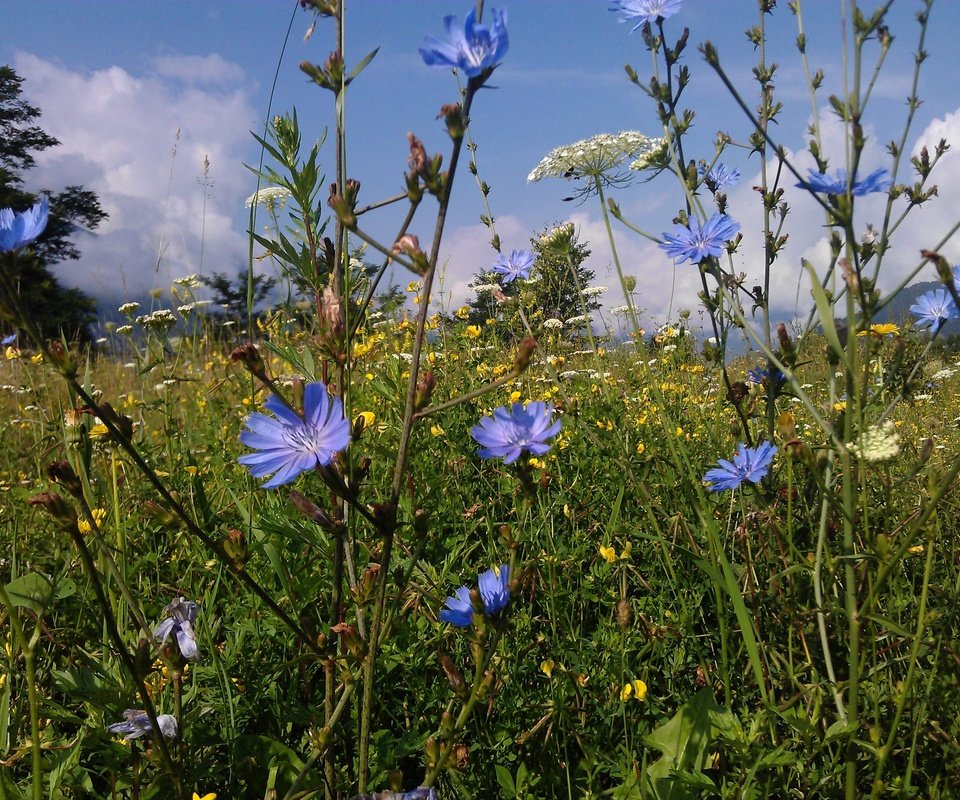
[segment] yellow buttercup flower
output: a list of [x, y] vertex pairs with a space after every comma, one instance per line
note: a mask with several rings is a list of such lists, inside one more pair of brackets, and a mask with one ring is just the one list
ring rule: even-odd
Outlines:
[[511, 392], [510, 399], [510, 403], [515, 403], [520, 401], [522, 394], [519, 390], [515, 390]]
[[610, 564], [614, 564], [618, 559], [615, 549], [612, 547], [606, 547], [602, 545], [598, 547], [600, 555]]

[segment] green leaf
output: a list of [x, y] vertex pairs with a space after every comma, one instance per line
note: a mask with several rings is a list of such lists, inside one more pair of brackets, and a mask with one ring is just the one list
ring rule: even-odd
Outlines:
[[22, 575], [6, 585], [5, 589], [14, 607], [24, 607], [28, 608], [40, 617], [54, 599], [55, 594], [52, 581], [48, 577], [36, 572]]
[[842, 345], [835, 325], [832, 306], [815, 270], [810, 262], [802, 258], [802, 264], [809, 272], [812, 293], [825, 338], [833, 351], [842, 362], [847, 366], [847, 355]]
[[377, 54], [380, 48], [378, 47], [363, 57], [354, 69], [346, 76], [345, 83], [348, 85], [373, 59]]
[[508, 768], [502, 765], [495, 765], [496, 776], [501, 789], [501, 796], [506, 800], [513, 800], [516, 796], [516, 789], [511, 772]]

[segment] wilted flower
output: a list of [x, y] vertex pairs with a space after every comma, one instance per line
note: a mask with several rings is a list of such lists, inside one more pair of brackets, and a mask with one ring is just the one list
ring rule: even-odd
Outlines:
[[724, 251], [726, 243], [735, 237], [740, 228], [739, 224], [726, 215], [715, 213], [703, 225], [694, 216], [689, 219], [689, 227], [677, 224], [673, 232], [663, 234], [664, 241], [660, 245], [671, 257], [681, 262], [699, 263], [711, 257], [720, 257]]
[[22, 248], [36, 240], [44, 231], [48, 221], [49, 211], [48, 198], [44, 196], [30, 208], [18, 214], [9, 208], [0, 208], [0, 253], [13, 251]]
[[444, 24], [449, 42], [444, 42], [430, 36], [426, 37], [420, 51], [426, 65], [436, 68], [452, 68], [459, 69], [470, 78], [476, 77], [486, 70], [495, 67], [505, 54], [509, 43], [506, 29], [507, 15], [506, 10], [491, 9], [493, 24], [489, 27], [477, 24], [475, 8], [471, 8], [461, 29], [454, 14], [444, 17]]
[[[149, 718], [145, 712], [140, 710], [128, 709], [123, 712], [124, 721], [107, 725], [107, 731], [113, 734], [122, 734], [125, 740], [129, 741], [140, 738], [145, 735], [153, 735], [153, 729]], [[168, 739], [175, 739], [178, 734], [178, 726], [176, 718], [172, 715], [162, 714], [156, 717], [162, 735]]]
[[[502, 565], [497, 569], [491, 569], [481, 574], [478, 579], [479, 593], [482, 601], [485, 616], [492, 616], [504, 608], [509, 602], [509, 581], [510, 569], [508, 565]], [[440, 619], [458, 627], [467, 627], [472, 624], [474, 611], [470, 589], [466, 586], [461, 586], [456, 591], [454, 596], [449, 596], [445, 602], [445, 608], [440, 611]]]
[[636, 22], [631, 32], [636, 30], [645, 23], [654, 24], [658, 18], [668, 18], [679, 11], [682, 0], [613, 0], [610, 10], [620, 13], [620, 22]]
[[745, 480], [756, 484], [768, 474], [770, 465], [778, 448], [769, 442], [761, 442], [757, 447], [751, 448], [741, 443], [738, 448], [738, 452], [734, 457], [732, 462], [722, 459], [717, 462], [719, 466], [707, 471], [702, 480], [710, 483], [710, 491], [723, 491], [739, 487]]
[[542, 455], [550, 450], [549, 440], [561, 430], [561, 420], [553, 420], [553, 405], [537, 401], [525, 407], [520, 403], [514, 403], [510, 409], [502, 406], [495, 409], [492, 417], [484, 417], [471, 431], [473, 438], [482, 446], [478, 453], [481, 458], [503, 458], [506, 464], [513, 463], [524, 450], [536, 455]]
[[944, 288], [930, 291], [919, 296], [914, 304], [910, 306], [909, 311], [915, 315], [917, 324], [931, 327], [937, 332], [945, 322], [958, 316], [956, 304]]
[[[796, 186], [818, 193], [824, 193], [830, 195], [842, 195], [847, 193], [848, 179], [845, 169], [839, 168], [834, 177], [826, 173], [821, 173], [811, 168], [808, 172], [808, 180], [797, 182]], [[852, 180], [851, 191], [852, 196], [862, 196], [870, 193], [887, 191], [893, 182], [888, 170], [880, 167], [861, 181]]]
[[249, 467], [252, 475], [259, 478], [275, 473], [273, 477], [263, 484], [264, 488], [273, 488], [291, 482], [299, 475], [316, 467], [329, 465], [336, 452], [345, 448], [350, 440], [350, 423], [345, 418], [340, 398], [330, 398], [324, 383], [307, 383], [304, 389], [304, 413], [302, 417], [289, 408], [278, 396], [272, 394], [264, 406], [275, 415], [276, 419], [258, 412], [250, 415], [246, 421], [247, 429], [240, 434], [241, 443], [260, 452], [239, 456], [238, 462]]
[[164, 643], [173, 635], [176, 639], [180, 653], [184, 659], [191, 661], [199, 661], [199, 652], [193, 627], [199, 608], [195, 602], [179, 597], [171, 602], [165, 609], [166, 618], [160, 623], [154, 631], [154, 640], [160, 643]]
[[528, 279], [534, 262], [533, 254], [525, 250], [513, 250], [509, 256], [501, 255], [491, 269], [492, 272], [502, 276], [502, 282], [504, 286], [519, 278]]

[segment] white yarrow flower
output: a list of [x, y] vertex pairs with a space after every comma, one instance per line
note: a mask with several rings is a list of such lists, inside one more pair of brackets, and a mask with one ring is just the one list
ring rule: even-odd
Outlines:
[[862, 432], [859, 444], [849, 444], [848, 449], [860, 459], [870, 462], [881, 462], [891, 460], [899, 454], [900, 439], [893, 422], [888, 420], [881, 425], [873, 426]]
[[269, 210], [273, 210], [283, 207], [291, 194], [289, 190], [283, 187], [265, 187], [252, 194], [245, 202], [245, 207], [250, 208], [256, 204], [262, 205]]

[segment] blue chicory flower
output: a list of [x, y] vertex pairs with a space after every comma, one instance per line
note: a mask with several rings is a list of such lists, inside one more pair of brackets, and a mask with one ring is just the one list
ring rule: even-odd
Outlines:
[[471, 79], [497, 65], [507, 51], [509, 42], [506, 28], [507, 10], [490, 9], [494, 24], [488, 27], [476, 23], [476, 8], [471, 8], [461, 29], [454, 15], [444, 17], [444, 24], [449, 42], [444, 42], [430, 36], [425, 37], [423, 45], [419, 50], [425, 63], [434, 68], [457, 68]]
[[246, 421], [247, 429], [240, 434], [242, 444], [261, 452], [246, 454], [238, 458], [239, 463], [249, 467], [252, 475], [258, 479], [275, 472], [273, 477], [263, 484], [263, 488], [273, 488], [291, 482], [301, 474], [316, 467], [329, 465], [335, 453], [345, 448], [350, 440], [350, 423], [345, 418], [340, 398], [331, 398], [324, 383], [314, 382], [306, 385], [304, 391], [304, 413], [302, 417], [289, 408], [278, 396], [272, 394], [264, 406], [275, 415], [276, 419], [258, 412], [251, 414]]
[[725, 214], [714, 213], [703, 225], [696, 218], [690, 217], [689, 227], [677, 224], [672, 233], [662, 233], [664, 240], [660, 245], [671, 257], [681, 262], [688, 261], [698, 264], [710, 257], [720, 257], [725, 250], [725, 243], [735, 237], [740, 228], [738, 223]]
[[786, 378], [782, 372], [776, 368], [755, 367], [749, 370], [747, 374], [747, 382], [759, 385], [767, 384], [771, 384], [775, 387], [780, 387], [786, 382]]
[[620, 13], [620, 22], [630, 22], [637, 21], [631, 32], [636, 30], [645, 23], [654, 24], [658, 18], [667, 18], [677, 13], [680, 9], [682, 0], [612, 0], [612, 4], [609, 10]]
[[[814, 192], [832, 195], [846, 195], [848, 180], [846, 170], [840, 167], [834, 176], [812, 169], [808, 170], [808, 180], [797, 182], [796, 187], [807, 189]], [[861, 181], [852, 182], [851, 194], [855, 196], [862, 196], [870, 193], [887, 191], [892, 184], [892, 179], [888, 170], [881, 168], [871, 173]]]
[[490, 271], [503, 276], [502, 281], [504, 286], [519, 278], [528, 279], [534, 262], [534, 256], [531, 252], [524, 250], [513, 250], [509, 256], [501, 255]]
[[[153, 735], [153, 729], [147, 714], [140, 710], [128, 709], [123, 712], [124, 721], [108, 725], [107, 730], [112, 734], [123, 734], [125, 740], [129, 741], [140, 738], [145, 735]], [[157, 722], [163, 736], [168, 739], [175, 739], [178, 734], [178, 724], [174, 715], [162, 714], [157, 716]]]
[[[501, 565], [500, 567], [488, 570], [478, 576], [478, 586], [485, 616], [491, 617], [506, 607], [510, 600], [509, 585], [510, 565]], [[469, 627], [473, 621], [474, 610], [470, 595], [472, 591], [466, 586], [461, 586], [456, 590], [455, 595], [448, 597], [439, 615], [441, 620], [458, 627]]]
[[5, 346], [12, 345], [16, 341], [19, 333], [15, 332], [11, 334], [0, 339], [0, 346]]
[[189, 661], [199, 661], [200, 657], [193, 624], [196, 619], [199, 609], [198, 605], [179, 596], [171, 602], [165, 609], [166, 618], [160, 623], [154, 631], [154, 640], [160, 643], [164, 643], [173, 635], [183, 658]]
[[482, 446], [477, 452], [482, 459], [503, 458], [506, 464], [512, 464], [524, 450], [539, 456], [550, 450], [549, 440], [561, 430], [561, 420], [552, 420], [554, 409], [553, 405], [534, 400], [525, 407], [519, 402], [513, 404], [510, 410], [503, 405], [495, 409], [492, 417], [484, 417], [471, 430], [472, 437]]
[[22, 248], [36, 240], [44, 231], [48, 221], [49, 211], [48, 198], [44, 196], [30, 208], [17, 214], [10, 208], [0, 209], [0, 253], [13, 251]]
[[751, 448], [742, 443], [738, 447], [738, 452], [731, 462], [721, 458], [718, 462], [718, 467], [708, 470], [703, 479], [711, 484], [709, 489], [716, 492], [737, 489], [745, 480], [756, 484], [767, 475], [774, 456], [778, 448], [769, 442], [761, 442], [757, 447]]
[[925, 293], [917, 298], [915, 303], [908, 310], [915, 315], [917, 324], [931, 327], [937, 332], [947, 320], [956, 318], [960, 316], [955, 303], [947, 290], [943, 289], [937, 289]]
[[510, 599], [509, 585], [510, 567], [504, 564], [497, 569], [488, 570], [478, 576], [478, 587], [484, 607], [485, 615], [489, 617], [506, 607]]
[[713, 191], [719, 191], [725, 188], [737, 185], [741, 176], [740, 170], [735, 168], [731, 169], [722, 163], [718, 162], [708, 171], [706, 163], [701, 162], [698, 168], [698, 174], [707, 181]]

